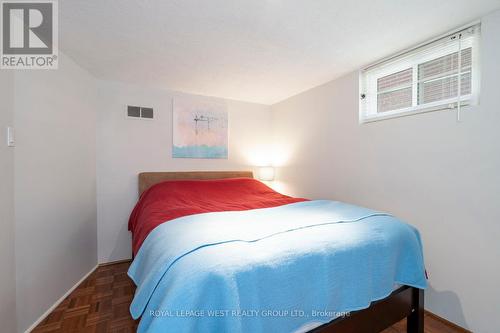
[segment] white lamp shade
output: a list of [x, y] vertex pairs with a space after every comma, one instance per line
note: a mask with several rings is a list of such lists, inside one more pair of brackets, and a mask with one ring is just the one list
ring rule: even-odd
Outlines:
[[263, 181], [273, 181], [275, 176], [275, 172], [274, 167], [260, 167], [259, 170], [259, 179]]

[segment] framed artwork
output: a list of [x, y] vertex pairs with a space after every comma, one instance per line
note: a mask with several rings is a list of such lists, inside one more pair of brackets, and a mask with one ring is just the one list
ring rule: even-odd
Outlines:
[[213, 159], [227, 159], [228, 155], [228, 119], [227, 106], [224, 101], [213, 99], [187, 98], [175, 98], [173, 102], [173, 141], [172, 154], [173, 158], [190, 158]]

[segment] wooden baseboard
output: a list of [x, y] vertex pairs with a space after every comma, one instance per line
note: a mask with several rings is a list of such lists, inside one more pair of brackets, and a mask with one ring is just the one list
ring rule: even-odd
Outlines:
[[465, 333], [473, 333], [473, 332], [466, 329], [437, 315], [427, 310], [424, 310], [426, 315], [433, 318], [434, 319], [441, 322], [446, 325], [453, 328], [456, 332]]
[[130, 262], [133, 260], [131, 259], [125, 259], [121, 260], [109, 262], [102, 263], [98, 264], [98, 267], [110, 266], [111, 265], [120, 264]]

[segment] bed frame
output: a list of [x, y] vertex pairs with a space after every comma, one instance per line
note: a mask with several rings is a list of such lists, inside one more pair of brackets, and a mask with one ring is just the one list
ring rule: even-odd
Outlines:
[[[396, 290], [389, 296], [381, 300], [372, 303], [367, 309], [351, 312], [349, 316], [341, 317], [310, 331], [309, 333], [378, 333], [407, 317], [407, 333], [424, 333], [424, 290], [408, 286], [402, 286]], [[158, 183], [169, 180], [202, 180], [232, 178], [253, 178], [253, 173], [250, 171], [198, 171], [194, 172], [147, 172], [139, 174], [139, 195], [152, 186]]]
[[253, 178], [253, 171], [192, 171], [190, 172], [144, 172], [139, 174], [139, 195], [152, 186], [163, 181], [174, 180], [206, 180], [215, 179], [238, 178]]
[[309, 333], [378, 333], [407, 317], [407, 333], [424, 333], [424, 290], [408, 286], [404, 286], [394, 291], [390, 296], [381, 300], [371, 303], [370, 307], [359, 311], [351, 312], [349, 316], [339, 318], [310, 331]]

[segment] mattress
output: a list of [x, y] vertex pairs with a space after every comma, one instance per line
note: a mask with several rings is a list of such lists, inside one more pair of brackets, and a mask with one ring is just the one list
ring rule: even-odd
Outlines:
[[347, 312], [366, 308], [373, 301], [387, 297], [398, 284], [426, 288], [422, 250], [419, 233], [415, 228], [387, 214], [335, 201], [318, 200], [296, 202], [275, 207], [246, 210], [203, 213], [184, 216], [159, 225], [146, 237], [129, 270], [129, 275], [138, 287], [130, 309], [133, 318], [141, 318], [137, 332], [290, 332], [307, 330], [332, 320]]

